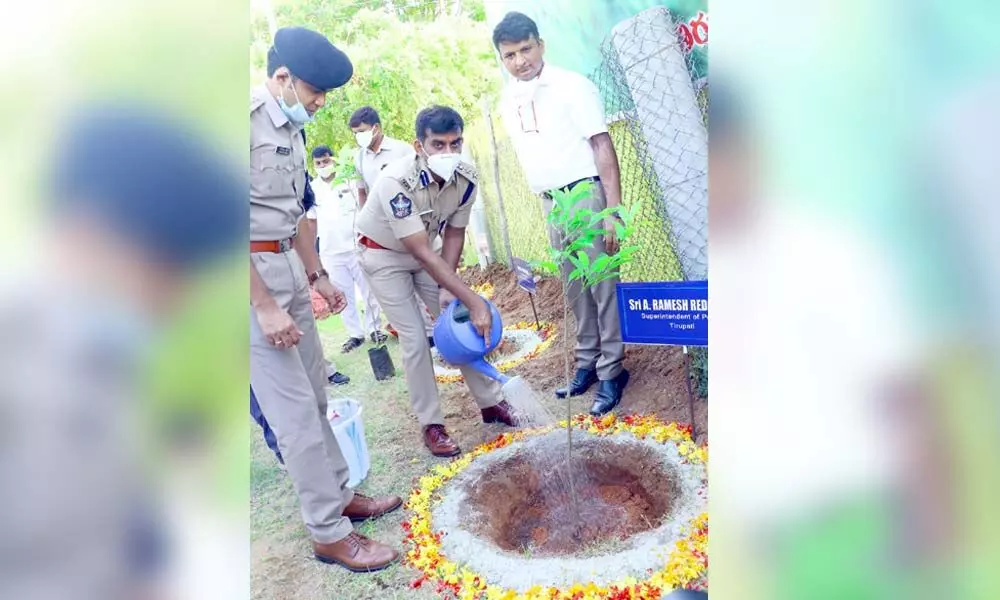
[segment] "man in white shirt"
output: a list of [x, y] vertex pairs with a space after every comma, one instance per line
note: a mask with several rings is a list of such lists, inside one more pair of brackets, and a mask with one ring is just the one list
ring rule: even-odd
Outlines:
[[357, 186], [360, 207], [366, 202], [368, 193], [383, 169], [392, 161], [405, 157], [412, 158], [415, 154], [412, 145], [384, 135], [380, 119], [376, 109], [365, 105], [354, 112], [349, 121], [349, 126], [354, 134], [359, 147], [355, 163], [358, 174]]
[[[494, 28], [493, 41], [505, 67], [514, 78], [504, 91], [501, 101], [502, 118], [531, 189], [542, 197], [545, 215], [551, 210], [553, 190], [567, 190], [589, 181], [594, 193], [577, 203], [578, 207], [598, 211], [621, 204], [619, 164], [608, 131], [601, 98], [595, 85], [585, 77], [544, 62], [544, 44], [533, 21], [523, 13], [511, 12]], [[620, 401], [630, 373], [622, 367], [624, 353], [617, 308], [616, 285], [620, 279], [614, 278], [584, 290], [578, 281], [570, 284], [566, 291], [577, 321], [576, 374], [570, 386], [556, 391], [558, 397], [581, 395], [600, 379], [600, 387], [590, 412], [597, 416], [610, 412]], [[595, 241], [590, 251], [591, 260], [605, 250], [610, 254], [616, 251], [615, 223], [610, 221], [605, 223], [605, 237]], [[550, 229], [550, 242], [555, 248], [560, 245], [559, 237]], [[565, 263], [562, 267], [565, 275], [572, 266]]]
[[[341, 315], [350, 337], [344, 342], [341, 349], [344, 354], [363, 345], [366, 335], [376, 344], [384, 342], [387, 336], [380, 331], [380, 309], [358, 264], [356, 235], [354, 227], [358, 204], [348, 183], [334, 185], [335, 169], [332, 151], [328, 146], [320, 145], [312, 150], [312, 159], [320, 180], [312, 181], [317, 204], [306, 214], [308, 218], [316, 221], [319, 238], [319, 255], [324, 268], [328, 271], [331, 282], [345, 293], [347, 304]], [[360, 293], [365, 309], [363, 323], [357, 309], [356, 287]]]
[[[358, 177], [356, 184], [358, 189], [359, 207], [363, 207], [367, 199], [368, 191], [372, 189], [383, 170], [392, 162], [404, 158], [414, 158], [415, 152], [412, 145], [385, 135], [378, 112], [371, 106], [363, 106], [353, 113], [348, 124], [354, 134], [359, 147], [355, 162]], [[433, 321], [427, 308], [417, 296], [418, 303], [422, 306], [425, 322], [425, 328], [429, 344], [433, 348]], [[435, 250], [440, 251], [440, 238], [435, 243]], [[396, 334], [390, 323], [388, 327], [390, 333]]]

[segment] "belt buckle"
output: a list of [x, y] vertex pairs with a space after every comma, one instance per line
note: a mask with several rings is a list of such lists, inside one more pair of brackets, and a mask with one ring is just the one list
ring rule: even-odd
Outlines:
[[278, 241], [278, 247], [279, 253], [283, 253], [288, 252], [292, 249], [293, 245], [293, 238], [289, 238]]

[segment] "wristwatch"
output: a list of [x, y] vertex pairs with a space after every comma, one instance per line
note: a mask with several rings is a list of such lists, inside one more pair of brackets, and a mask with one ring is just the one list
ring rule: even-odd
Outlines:
[[328, 277], [328, 273], [325, 269], [321, 269], [313, 273], [308, 276], [308, 280], [310, 284], [314, 284], [318, 279], [324, 277]]

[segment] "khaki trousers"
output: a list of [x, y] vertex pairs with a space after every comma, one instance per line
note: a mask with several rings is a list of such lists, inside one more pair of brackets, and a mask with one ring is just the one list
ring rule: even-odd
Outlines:
[[[617, 303], [616, 285], [621, 281], [616, 277], [604, 281], [589, 289], [584, 289], [580, 280], [570, 283], [565, 291], [577, 323], [576, 369], [596, 369], [600, 380], [610, 380], [616, 378], [623, 370], [624, 346], [622, 341]], [[577, 208], [588, 208], [596, 212], [607, 208], [603, 187], [595, 182], [593, 194], [579, 201]], [[592, 262], [605, 248], [603, 238], [598, 238], [587, 252]], [[562, 243], [557, 233], [549, 226], [550, 243], [553, 247], [561, 249]], [[547, 217], [552, 207], [553, 201], [543, 197], [543, 212]], [[561, 266], [564, 279], [574, 267], [570, 262], [564, 262]]]
[[[388, 320], [398, 331], [407, 383], [412, 406], [421, 425], [444, 424], [430, 350], [427, 340], [423, 311], [418, 296], [436, 318], [440, 314], [439, 286], [410, 253], [363, 247], [360, 256], [361, 266], [368, 278], [370, 287]], [[502, 399], [499, 384], [470, 367], [459, 367], [478, 407], [482, 409], [497, 405]]]
[[289, 475], [299, 499], [302, 517], [313, 539], [320, 543], [331, 543], [346, 537], [353, 529], [349, 519], [342, 516], [343, 509], [353, 498], [353, 492], [346, 487], [349, 477], [348, 467], [326, 418], [327, 407], [325, 361], [313, 313], [305, 270], [296, 251], [283, 253], [252, 253], [251, 260], [277, 303], [290, 314], [303, 335], [295, 348], [279, 348], [270, 344], [261, 331], [255, 312], [251, 306], [250, 325], [250, 370], [251, 384], [263, 414], [274, 432]]
[[[378, 330], [381, 322], [380, 308], [371, 293], [367, 281], [363, 275], [355, 251], [322, 257], [322, 264], [329, 274], [330, 281], [343, 292], [347, 301], [347, 307], [339, 314], [350, 336], [354, 338], [364, 338]], [[364, 306], [364, 323], [357, 309], [358, 296], [355, 291], [356, 287]]]

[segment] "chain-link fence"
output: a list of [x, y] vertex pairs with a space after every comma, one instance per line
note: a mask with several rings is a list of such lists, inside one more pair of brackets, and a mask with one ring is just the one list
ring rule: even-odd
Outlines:
[[[643, 12], [615, 27], [602, 47], [603, 63], [594, 78], [605, 99], [607, 113], [618, 119], [611, 129], [616, 149], [629, 159], [622, 161], [623, 203], [639, 203], [639, 225], [635, 241], [642, 247], [630, 271], [623, 275], [644, 278], [650, 274], [660, 278], [700, 280], [707, 278], [707, 176], [708, 138], [704, 118], [674, 23], [667, 8], [659, 7]], [[672, 272], [679, 265], [680, 273]]]
[[[609, 121], [609, 129], [619, 160], [623, 205], [638, 206], [633, 242], [640, 247], [632, 262], [623, 268], [622, 281], [707, 280], [708, 266], [708, 198], [707, 181], [708, 139], [706, 123], [708, 88], [695, 85], [683, 23], [676, 23], [669, 10], [661, 6], [644, 11], [617, 25], [601, 45], [602, 64], [591, 77], [601, 91]], [[492, 258], [507, 264], [507, 243], [512, 255], [531, 261], [546, 258], [547, 240], [540, 199], [528, 189], [516, 156], [499, 118], [487, 110], [483, 121], [469, 129], [466, 136], [482, 175], [481, 193], [486, 209]], [[707, 351], [696, 349], [690, 360], [692, 380], [699, 396], [707, 396]]]

